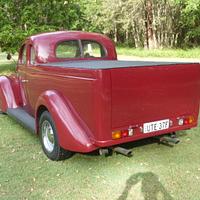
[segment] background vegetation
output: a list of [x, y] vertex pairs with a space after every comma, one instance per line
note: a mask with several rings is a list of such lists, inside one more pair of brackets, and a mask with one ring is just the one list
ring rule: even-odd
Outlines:
[[135, 47], [151, 49], [157, 48], [188, 47], [197, 47], [200, 43], [200, 0], [103, 0], [50, 0], [13, 0], [0, 0], [0, 47], [2, 51], [10, 52], [14, 53], [19, 47], [21, 42], [28, 36], [36, 33], [57, 30], [80, 30], [100, 32], [108, 35], [116, 42]]
[[[130, 158], [115, 154], [109, 157], [102, 157], [95, 154], [75, 154], [71, 159], [60, 162], [51, 162], [43, 153], [38, 139], [6, 115], [0, 115], [0, 199], [54, 199], [95, 200], [114, 199], [119, 200], [138, 199], [196, 200], [200, 197], [200, 159], [199, 155], [200, 149], [200, 127], [192, 130], [177, 132], [182, 142], [173, 148], [155, 143], [152, 139], [135, 142], [125, 147], [133, 149], [134, 156]], [[170, 48], [179, 47], [184, 48], [195, 47], [200, 44], [200, 0], [65, 0], [41, 0], [0, 0], [0, 47], [2, 51], [15, 53], [23, 40], [30, 35], [41, 32], [59, 30], [80, 30], [101, 32], [108, 35], [119, 44], [118, 53], [141, 56], [163, 56], [162, 48], [167, 48], [163, 54], [168, 57], [200, 57], [200, 48], [189, 50], [171, 50]], [[15, 70], [15, 64], [5, 60], [6, 54], [0, 53], [0, 74], [8, 75]], [[144, 47], [147, 50], [141, 51]], [[155, 49], [150, 51], [147, 49]]]

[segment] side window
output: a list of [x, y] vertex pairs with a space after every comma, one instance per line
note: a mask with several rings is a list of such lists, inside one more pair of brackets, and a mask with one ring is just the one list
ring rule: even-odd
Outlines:
[[21, 53], [21, 58], [20, 61], [21, 59], [21, 64], [26, 64], [26, 47], [25, 44], [22, 48]]
[[30, 48], [30, 64], [33, 64], [31, 65], [35, 64], [35, 51], [32, 45]]
[[94, 57], [98, 58], [105, 57], [106, 53], [103, 47], [98, 43], [94, 41], [83, 40], [82, 42], [83, 54], [85, 58], [90, 57]]
[[75, 40], [70, 40], [72, 41], [67, 41], [61, 42], [61, 43], [57, 45], [56, 52], [56, 57], [59, 58], [77, 58], [81, 57], [81, 54], [79, 46], [79, 42]]

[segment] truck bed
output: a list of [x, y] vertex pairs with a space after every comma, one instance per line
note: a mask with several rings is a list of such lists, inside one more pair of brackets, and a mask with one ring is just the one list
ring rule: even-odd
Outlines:
[[158, 66], [170, 66], [182, 64], [196, 64], [198, 63], [179, 62], [160, 62], [142, 61], [130, 61], [106, 60], [96, 60], [94, 61], [72, 61], [58, 62], [54, 62], [43, 64], [40, 65], [45, 66], [59, 67], [66, 68], [74, 68], [93, 69], [105, 69], [120, 68], [135, 67], [139, 67]]
[[110, 91], [108, 98], [110, 98], [111, 106], [111, 126], [113, 130], [128, 127], [131, 125], [138, 126], [142, 126], [143, 123], [165, 119], [169, 119], [175, 122], [178, 117], [193, 115], [196, 117], [198, 113], [200, 95], [199, 97], [200, 85], [200, 65], [197, 63], [175, 62], [161, 62], [139, 61], [116, 61], [97, 60], [95, 61], [70, 61], [44, 64], [44, 66], [67, 68], [73, 68], [89, 70], [105, 70], [101, 78], [101, 81], [108, 80], [105, 76], [110, 77], [108, 82], [106, 83], [107, 87], [106, 91]]

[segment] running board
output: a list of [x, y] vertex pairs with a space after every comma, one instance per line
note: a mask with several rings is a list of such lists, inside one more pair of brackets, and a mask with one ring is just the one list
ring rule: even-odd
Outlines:
[[7, 113], [8, 115], [16, 120], [22, 125], [30, 130], [31, 132], [36, 133], [35, 122], [35, 121], [34, 117], [33, 117], [26, 112], [23, 108], [16, 108], [14, 109], [7, 109]]

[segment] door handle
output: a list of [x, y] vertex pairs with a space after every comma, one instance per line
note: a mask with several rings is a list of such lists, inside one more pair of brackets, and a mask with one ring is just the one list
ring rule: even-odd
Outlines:
[[26, 83], [30, 81], [23, 79], [21, 81], [22, 83]]

